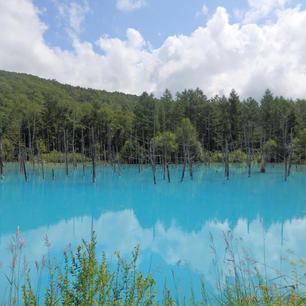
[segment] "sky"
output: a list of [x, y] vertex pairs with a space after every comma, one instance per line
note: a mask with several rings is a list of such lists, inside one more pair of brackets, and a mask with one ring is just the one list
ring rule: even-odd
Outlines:
[[216, 95], [227, 95], [234, 88], [243, 99], [251, 96], [259, 100], [268, 87], [275, 95], [291, 98], [306, 98], [306, 0], [169, 0], [0, 0], [0, 69], [10, 71], [27, 73], [69, 84], [85, 87], [135, 94], [141, 94], [144, 90], [159, 97], [167, 87], [172, 93], [186, 89], [199, 88], [209, 97]]

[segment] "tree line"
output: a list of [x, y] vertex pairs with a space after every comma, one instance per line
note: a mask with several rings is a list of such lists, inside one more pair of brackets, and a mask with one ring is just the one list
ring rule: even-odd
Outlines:
[[61, 84], [53, 80], [46, 80], [28, 75], [0, 71], [0, 171], [4, 161], [21, 161], [34, 163], [43, 160], [55, 162], [72, 162], [75, 168], [78, 162], [93, 161], [116, 162], [137, 164], [150, 163], [153, 168], [158, 164], [162, 164], [166, 176], [169, 163], [181, 163], [190, 170], [193, 162], [245, 162], [249, 165], [255, 160], [262, 163], [271, 162], [305, 163], [306, 151], [306, 100], [299, 99], [294, 100], [276, 96], [269, 90], [265, 91], [259, 102], [253, 98], [241, 99], [234, 88], [228, 97], [219, 95], [209, 99], [200, 89], [179, 91], [174, 97], [168, 89], [158, 98], [145, 92], [139, 96], [88, 89]]

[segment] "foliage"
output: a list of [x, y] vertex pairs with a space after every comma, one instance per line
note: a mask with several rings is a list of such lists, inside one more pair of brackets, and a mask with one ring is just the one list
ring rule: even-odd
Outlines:
[[[292, 132], [294, 145], [292, 157], [293, 161], [303, 163], [306, 159], [305, 133], [306, 123], [306, 100], [293, 100], [274, 96], [270, 90], [266, 90], [260, 102], [252, 98], [241, 99], [234, 88], [228, 97], [220, 96], [209, 98], [199, 89], [191, 89], [176, 93], [174, 98], [168, 89], [158, 98], [145, 92], [139, 96], [88, 89], [61, 84], [53, 80], [46, 80], [29, 75], [0, 71], [0, 124], [4, 161], [12, 161], [20, 158], [20, 153], [24, 148], [27, 153], [26, 159], [30, 160], [39, 153], [48, 154], [53, 151], [64, 152], [66, 144], [69, 152], [81, 153], [91, 158], [91, 130], [94, 131], [97, 153], [97, 158], [112, 162], [115, 156], [126, 162], [132, 163], [149, 160], [150, 144], [156, 143], [156, 154], [166, 155], [167, 162], [183, 161], [187, 154], [192, 161], [203, 161], [203, 151], [216, 152], [215, 160], [220, 160], [219, 152], [224, 152], [226, 140], [229, 145], [230, 152], [240, 150], [240, 161], [245, 159], [244, 153], [248, 154], [248, 148], [252, 147], [252, 153], [265, 151], [267, 159], [274, 162], [281, 162], [290, 148]], [[64, 132], [68, 143], [64, 143]]]
[[178, 148], [178, 144], [176, 141], [176, 135], [173, 133], [169, 131], [165, 131], [152, 139], [152, 143], [153, 143], [157, 150], [157, 153], [163, 154], [165, 156], [166, 160], [170, 159], [172, 153], [176, 152]]
[[[96, 239], [93, 232], [90, 243], [83, 241], [83, 244], [78, 246], [75, 253], [70, 248], [64, 251], [64, 266], [62, 269], [56, 260], [54, 264], [49, 263], [49, 284], [46, 289], [44, 305], [81, 305], [85, 306], [92, 305], [117, 305], [136, 306], [141, 305], [148, 306], [156, 304], [156, 296], [155, 283], [150, 274], [144, 275], [136, 270], [136, 264], [139, 252], [139, 247], [135, 248], [130, 260], [122, 258], [118, 252], [115, 253], [117, 260], [117, 266], [115, 270], [112, 270], [103, 252], [99, 262], [96, 255]], [[30, 280], [29, 279], [23, 287], [23, 295], [24, 305], [30, 305], [34, 306], [38, 305], [37, 298], [33, 292]]]
[[[64, 153], [53, 150], [50, 153], [46, 153], [42, 154], [42, 156], [43, 160], [47, 163], [63, 163], [65, 158]], [[82, 154], [78, 153], [76, 153], [75, 156], [76, 157], [76, 161], [80, 163], [83, 162], [89, 162], [90, 160], [91, 159], [87, 157], [83, 158]], [[70, 153], [66, 156], [68, 157], [68, 162], [72, 163], [73, 161], [73, 155], [74, 154]], [[39, 160], [40, 159], [37, 159], [37, 163]]]
[[[179, 305], [181, 300], [177, 292], [170, 291], [165, 282], [162, 298], [157, 297], [156, 284], [151, 274], [144, 274], [137, 269], [137, 260], [139, 256], [139, 246], [135, 247], [130, 257], [126, 258], [121, 257], [119, 253], [115, 252], [117, 263], [113, 265], [109, 263], [104, 252], [100, 257], [96, 252], [96, 238], [93, 231], [90, 242], [85, 241], [74, 251], [69, 245], [63, 252], [64, 263], [60, 266], [56, 260], [44, 256], [40, 264], [35, 262], [37, 272], [41, 274], [44, 267], [48, 267], [49, 279], [46, 285], [44, 297], [35, 287], [30, 277], [30, 269], [27, 263], [23, 263], [23, 256], [24, 240], [17, 227], [16, 235], [12, 237], [10, 248], [12, 259], [10, 270], [10, 275], [5, 275], [10, 285], [8, 300], [8, 305], [18, 305], [33, 306], [44, 305], [48, 306], [73, 305], [87, 306], [91, 305], [144, 306], [162, 305], [167, 306]], [[210, 234], [210, 248], [215, 257], [213, 262], [217, 272], [217, 282], [215, 293], [206, 292], [204, 280], [200, 278], [201, 296], [196, 298], [192, 286], [190, 296], [182, 296], [185, 306], [238, 306], [291, 306], [306, 305], [306, 289], [305, 276], [303, 272], [306, 267], [306, 261], [303, 257], [291, 262], [292, 273], [288, 275], [280, 273], [278, 278], [270, 280], [262, 275], [260, 267], [269, 268], [246, 254], [244, 249], [240, 249], [232, 232], [224, 232], [225, 253], [223, 260], [218, 258], [213, 238]], [[45, 244], [49, 249], [50, 245], [47, 237], [45, 237]]]

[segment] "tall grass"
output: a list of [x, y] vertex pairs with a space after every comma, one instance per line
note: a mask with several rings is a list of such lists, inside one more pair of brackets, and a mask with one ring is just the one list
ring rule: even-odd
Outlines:
[[[231, 232], [224, 233], [225, 250], [224, 265], [219, 265], [212, 235], [210, 247], [215, 256], [216, 278], [215, 291], [207, 293], [204, 280], [200, 279], [201, 294], [195, 295], [194, 290], [191, 285], [189, 296], [178, 298], [179, 293], [169, 289], [165, 282], [162, 297], [157, 294], [157, 285], [150, 273], [144, 274], [137, 269], [137, 261], [139, 254], [139, 247], [135, 247], [129, 259], [121, 257], [119, 253], [115, 251], [116, 261], [115, 269], [108, 261], [105, 254], [96, 255], [96, 237], [93, 231], [89, 242], [84, 241], [74, 251], [70, 246], [63, 251], [64, 264], [60, 265], [56, 259], [47, 255], [39, 262], [34, 263], [39, 276], [35, 291], [30, 275], [30, 270], [22, 254], [24, 242], [18, 228], [16, 234], [12, 239], [10, 249], [12, 260], [9, 274], [4, 275], [9, 283], [9, 290], [7, 300], [2, 300], [2, 305], [20, 305], [31, 306], [44, 305], [48, 306], [73, 305], [88, 306], [95, 305], [124, 306], [151, 306], [155, 305], [170, 306], [177, 305], [188, 306], [293, 306], [306, 305], [305, 259], [300, 258], [292, 263], [292, 273], [284, 276], [280, 271], [275, 279], [268, 279], [267, 275], [260, 272], [262, 267], [268, 269], [265, 263], [261, 263], [247, 256], [245, 252], [237, 248]], [[43, 269], [48, 272], [48, 280], [46, 288], [39, 288]], [[45, 237], [45, 244], [49, 249], [50, 245], [47, 237]]]

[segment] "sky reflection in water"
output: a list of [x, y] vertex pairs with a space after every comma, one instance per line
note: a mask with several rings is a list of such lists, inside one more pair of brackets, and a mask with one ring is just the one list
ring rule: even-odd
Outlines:
[[[223, 235], [231, 231], [236, 243], [251, 257], [285, 273], [290, 269], [286, 260], [280, 260], [281, 256], [285, 258], [296, 259], [294, 254], [306, 257], [306, 179], [305, 168], [295, 169], [287, 182], [283, 181], [283, 166], [269, 167], [267, 173], [262, 176], [255, 168], [251, 178], [247, 178], [246, 169], [238, 168], [232, 169], [230, 181], [225, 180], [222, 166], [195, 167], [195, 178], [192, 183], [188, 177], [183, 183], [179, 183], [180, 169], [171, 168], [172, 183], [163, 182], [160, 171], [157, 185], [153, 186], [150, 168], [145, 168], [139, 174], [137, 167], [130, 166], [122, 167], [120, 175], [109, 167], [99, 168], [96, 185], [91, 184], [90, 171], [88, 167], [86, 177], [82, 177], [82, 171], [71, 172], [69, 178], [65, 177], [63, 169], [56, 170], [56, 180], [52, 181], [49, 169], [44, 182], [37, 172], [30, 174], [30, 181], [26, 184], [14, 165], [9, 165], [4, 182], [0, 183], [0, 256], [3, 267], [1, 271], [7, 271], [7, 266], [10, 262], [8, 247], [10, 240], [19, 224], [26, 241], [25, 253], [31, 262], [39, 260], [47, 251], [42, 238], [47, 234], [51, 243], [52, 254], [59, 255], [69, 242], [74, 246], [78, 245], [82, 238], [89, 239], [92, 224], [97, 234], [99, 251], [104, 250], [111, 260], [114, 260], [113, 253], [116, 249], [126, 256], [139, 243], [141, 250], [138, 267], [145, 272], [152, 271], [155, 278], [159, 280], [167, 278], [169, 283], [173, 282], [170, 271], [175, 271], [177, 285], [183, 291], [197, 280], [198, 275], [205, 275], [205, 280], [212, 285], [215, 279], [210, 234], [212, 234], [219, 259], [223, 261], [225, 245]], [[0, 277], [0, 295], [7, 285], [5, 279]]]

